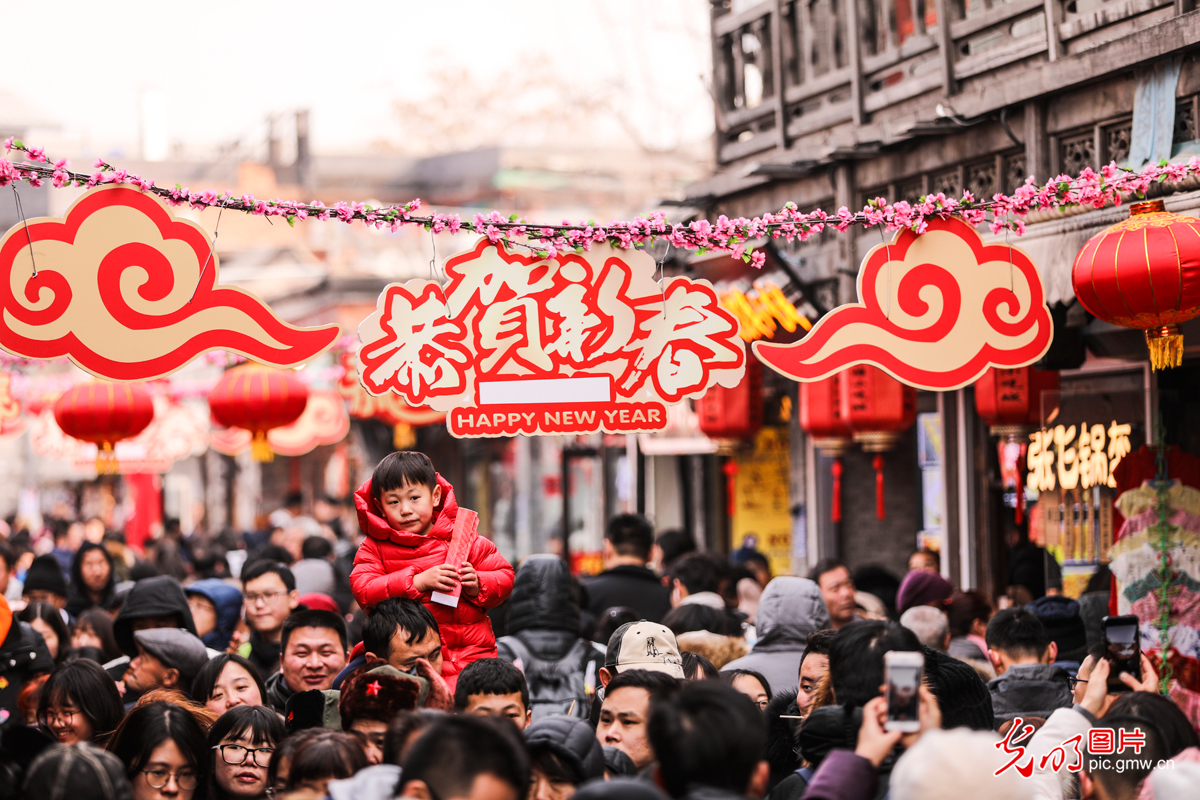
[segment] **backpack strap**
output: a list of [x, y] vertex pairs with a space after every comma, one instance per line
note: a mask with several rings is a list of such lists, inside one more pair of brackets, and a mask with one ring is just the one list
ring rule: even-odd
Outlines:
[[520, 639], [518, 635], [503, 636], [497, 641], [498, 646], [502, 645], [512, 652], [514, 656], [513, 662], [519, 661], [522, 672], [525, 672], [528, 667], [535, 658], [527, 646]]

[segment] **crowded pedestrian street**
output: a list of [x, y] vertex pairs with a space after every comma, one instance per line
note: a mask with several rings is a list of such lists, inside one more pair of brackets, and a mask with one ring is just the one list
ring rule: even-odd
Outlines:
[[1200, 775], [1200, 11], [1184, 0], [514, 0], [508, 4], [276, 3], [51, 0], [10, 14], [0, 98], [0, 800], [1198, 800]]

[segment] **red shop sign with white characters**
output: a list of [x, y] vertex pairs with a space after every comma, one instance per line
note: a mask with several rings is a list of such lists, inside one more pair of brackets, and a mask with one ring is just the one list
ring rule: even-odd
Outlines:
[[195, 222], [174, 216], [157, 198], [130, 186], [114, 184], [91, 190], [75, 201], [63, 218], [37, 218], [11, 228], [0, 241], [0, 349], [31, 359], [52, 359], [65, 356], [95, 376], [114, 381], [146, 380], [172, 373], [207, 350], [226, 349], [273, 367], [293, 367], [308, 361], [333, 344], [340, 332], [337, 325], [300, 329], [281, 320], [257, 297], [238, 288], [218, 285], [219, 261], [208, 233]]
[[423, 279], [389, 285], [379, 297], [377, 310], [360, 325], [358, 359], [360, 382], [372, 396], [395, 391], [409, 404], [446, 412], [448, 430], [457, 437], [648, 432], [666, 427], [666, 406], [703, 395], [714, 384], [733, 388], [742, 378], [747, 358], [736, 319], [721, 307], [711, 283], [678, 277], [655, 282], [656, 263], [646, 252], [599, 247], [583, 253], [546, 258], [516, 253], [482, 238], [472, 250], [446, 261], [447, 286]]
[[859, 302], [840, 306], [823, 317], [804, 338], [790, 345], [759, 341], [752, 344], [757, 357], [779, 373], [801, 382], [817, 381], [856, 364], [874, 364], [905, 384], [921, 389], [950, 390], [975, 382], [989, 367], [1016, 368], [1038, 361], [1051, 345], [1053, 327], [1040, 274], [1030, 258], [1021, 250], [1004, 242], [985, 243], [974, 227], [957, 218], [929, 219], [923, 235], [904, 228], [890, 241], [875, 246], [864, 259], [858, 277]]

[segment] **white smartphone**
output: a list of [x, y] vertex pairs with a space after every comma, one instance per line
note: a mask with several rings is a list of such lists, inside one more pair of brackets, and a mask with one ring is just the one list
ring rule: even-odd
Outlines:
[[916, 732], [920, 730], [919, 709], [919, 694], [924, 664], [924, 657], [922, 653], [909, 651], [890, 651], [884, 654], [885, 677], [887, 692], [888, 713], [885, 727], [886, 731]]

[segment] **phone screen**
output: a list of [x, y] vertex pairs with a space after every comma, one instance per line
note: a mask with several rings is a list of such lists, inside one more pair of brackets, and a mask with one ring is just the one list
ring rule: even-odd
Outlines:
[[1125, 672], [1136, 678], [1141, 680], [1139, 630], [1136, 617], [1111, 618], [1105, 622], [1106, 657], [1110, 664], [1108, 687], [1110, 692], [1129, 691], [1129, 687], [1119, 679], [1120, 673]]
[[922, 670], [922, 665], [903, 665], [889, 664], [887, 672], [888, 676], [888, 719], [892, 721], [905, 722], [919, 722], [919, 688]]

